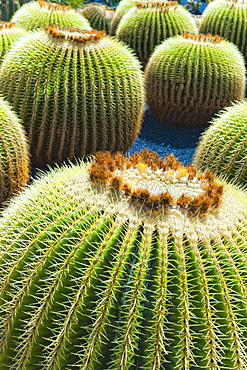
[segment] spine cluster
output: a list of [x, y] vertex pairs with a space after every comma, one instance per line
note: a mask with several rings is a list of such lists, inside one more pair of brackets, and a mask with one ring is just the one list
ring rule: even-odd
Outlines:
[[78, 42], [84, 44], [93, 42], [97, 42], [105, 36], [106, 36], [106, 32], [104, 31], [92, 30], [83, 30], [70, 27], [60, 27], [54, 24], [51, 25], [47, 26], [46, 25], [45, 30], [47, 34], [58, 39], [64, 40], [68, 40], [74, 42]]

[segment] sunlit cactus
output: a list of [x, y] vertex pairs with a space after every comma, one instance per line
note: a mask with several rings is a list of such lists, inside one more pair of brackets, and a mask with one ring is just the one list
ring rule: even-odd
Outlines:
[[1, 363], [2, 369], [67, 369], [131, 369], [159, 370], [244, 369], [247, 362], [247, 193], [215, 180], [210, 172], [198, 174], [193, 167], [183, 167], [171, 155], [164, 161], [155, 154], [145, 151], [126, 159], [120, 154], [98, 153], [92, 161], [58, 169], [43, 175], [9, 204], [0, 218], [0, 305]]
[[134, 0], [121, 0], [118, 5], [115, 12], [113, 17], [111, 21], [109, 33], [113, 36], [116, 34], [116, 30], [120, 21], [124, 14], [126, 14], [130, 8], [134, 7], [136, 1]]
[[70, 5], [60, 5], [56, 3], [51, 3], [41, 0], [36, 1], [32, 1], [23, 5], [14, 15], [11, 19], [11, 21], [16, 23], [16, 25], [28, 31], [42, 27], [52, 24], [56, 24], [59, 26], [67, 26], [74, 27], [82, 29], [91, 29], [88, 20], [81, 15], [73, 9], [72, 9]]
[[22, 120], [29, 137], [33, 165], [42, 166], [48, 163], [60, 163], [68, 158], [72, 160], [76, 157], [81, 157], [99, 150], [121, 151], [126, 152], [133, 143], [139, 133], [145, 107], [144, 98], [144, 79], [139, 62], [132, 50], [114, 38], [105, 35], [105, 31], [89, 31], [65, 27], [61, 28], [53, 25], [40, 30], [27, 33], [8, 53], [3, 60], [0, 72], [0, 91], [11, 103]]
[[29, 177], [30, 164], [29, 157], [29, 148], [24, 130], [20, 121], [7, 102], [0, 96], [0, 208], [2, 207], [4, 202], [8, 199], [15, 193], [19, 191], [27, 184]]
[[183, 35], [174, 37], [167, 40], [157, 47], [150, 59], [145, 71], [145, 81], [147, 89], [147, 101], [152, 115], [156, 118], [158, 122], [175, 127], [204, 127], [208, 125], [208, 121], [220, 110], [229, 105], [234, 101], [240, 101], [244, 98], [245, 84], [245, 65], [243, 56], [235, 45], [225, 40], [218, 36], [206, 35], [201, 34], [196, 36], [185, 33]]
[[188, 32], [192, 34], [197, 34], [197, 27], [190, 13], [175, 1], [165, 2], [155, 2], [143, 0], [139, 2], [126, 13], [121, 20], [117, 28], [116, 37], [130, 46], [136, 53], [138, 57], [145, 67], [148, 59], [154, 50], [155, 46], [160, 44], [164, 40], [172, 36], [179, 35], [184, 32]]
[[216, 118], [212, 120], [209, 128], [202, 134], [195, 152], [194, 163], [196, 167], [202, 170], [210, 169], [214, 173], [238, 185], [247, 185], [247, 100], [233, 105], [221, 111]]
[[214, 35], [218, 34], [220, 36], [232, 42], [237, 45], [239, 49], [245, 57], [245, 61], [247, 61], [247, 21], [246, 23], [247, 15], [247, 0], [215, 0], [210, 3], [203, 12], [202, 19], [199, 29], [200, 32], [205, 33], [209, 32]]
[[101, 30], [105, 30], [108, 34], [111, 21], [114, 15], [115, 11], [114, 9], [109, 9], [105, 4], [104, 6], [100, 4], [90, 4], [86, 6], [79, 12], [89, 21], [91, 27], [94, 29]]
[[0, 21], [0, 61], [1, 61], [3, 57], [9, 50], [11, 46], [18, 38], [26, 33], [26, 31], [25, 30], [18, 27], [13, 23], [11, 22]]

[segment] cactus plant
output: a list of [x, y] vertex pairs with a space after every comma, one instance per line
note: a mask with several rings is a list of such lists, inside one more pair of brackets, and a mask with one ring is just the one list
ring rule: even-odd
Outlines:
[[196, 36], [185, 33], [182, 35], [168, 39], [158, 46], [150, 59], [145, 72], [145, 81], [147, 88], [147, 101], [152, 115], [161, 123], [177, 127], [204, 127], [208, 125], [208, 121], [220, 110], [229, 105], [234, 101], [240, 101], [244, 98], [245, 84], [245, 65], [243, 56], [235, 45], [228, 41], [224, 40], [220, 36], [205, 35], [201, 34]]
[[24, 130], [22, 125], [16, 114], [12, 110], [8, 102], [7, 102], [0, 96], [0, 207], [2, 207], [4, 202], [16, 192], [22, 189], [29, 179], [29, 148]]
[[109, 32], [110, 23], [112, 19], [115, 12], [115, 10], [113, 9], [109, 9], [107, 5], [102, 6], [101, 4], [90, 4], [86, 6], [79, 12], [89, 21], [91, 27], [94, 29], [101, 30], [105, 30], [108, 34]]
[[245, 61], [247, 61], [247, 41], [246, 37], [247, 31], [247, 25], [246, 21], [247, 17], [247, 2], [244, 0], [214, 0], [207, 6], [202, 15], [202, 20], [200, 25], [199, 32], [205, 33], [209, 32], [214, 35], [218, 34], [219, 36], [223, 37], [237, 45], [239, 49], [245, 57]]
[[208, 169], [220, 176], [224, 176], [227, 180], [240, 185], [247, 185], [247, 100], [243, 101], [226, 108], [220, 112], [216, 118], [212, 120], [210, 126], [201, 136], [195, 152], [194, 161], [193, 161], [196, 167], [202, 170]]
[[159, 370], [244, 369], [247, 362], [247, 193], [215, 180], [211, 173], [197, 174], [193, 167], [183, 167], [171, 155], [164, 161], [154, 153], [144, 151], [127, 159], [118, 153], [114, 155], [106, 152], [97, 153], [93, 161], [56, 169], [38, 179], [8, 205], [0, 221], [0, 279], [1, 361], [2, 369], [67, 369], [132, 369]]
[[19, 1], [17, 0], [1, 0], [0, 10], [1, 12], [1, 18], [0, 18], [2, 21], [6, 21], [6, 22], [10, 20], [14, 14], [20, 7]]
[[55, 162], [59, 163], [68, 158], [80, 157], [99, 150], [122, 151], [127, 151], [138, 135], [144, 111], [144, 79], [139, 62], [127, 46], [115, 39], [106, 35], [105, 31], [89, 31], [51, 25], [42, 30], [37, 30], [26, 34], [15, 45], [4, 58], [0, 72], [0, 91], [11, 103], [22, 120], [28, 134], [30, 142], [33, 165], [40, 166]]
[[42, 0], [34, 1], [24, 4], [14, 15], [11, 19], [11, 21], [16, 23], [16, 25], [28, 31], [49, 25], [54, 23], [60, 26], [68, 26], [87, 30], [91, 29], [88, 20], [81, 15], [73, 9], [72, 9], [70, 5], [66, 6], [55, 3], [49, 3]]
[[1, 61], [3, 57], [9, 50], [11, 46], [18, 38], [26, 33], [26, 31], [25, 30], [15, 26], [15, 24], [11, 22], [0, 21], [0, 61]]
[[110, 35], [115, 36], [118, 25], [124, 14], [126, 14], [130, 8], [134, 7], [136, 0], [121, 0], [118, 5], [111, 21], [109, 33]]
[[136, 3], [135, 7], [131, 8], [122, 18], [116, 30], [116, 37], [133, 48], [141, 62], [145, 66], [156, 45], [159, 45], [164, 40], [172, 36], [179, 35], [183, 32], [187, 32], [197, 34], [197, 27], [190, 13], [175, 1], [165, 2], [152, 2], [144, 0]]

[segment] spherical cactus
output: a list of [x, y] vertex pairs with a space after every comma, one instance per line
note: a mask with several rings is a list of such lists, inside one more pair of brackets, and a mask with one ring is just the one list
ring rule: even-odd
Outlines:
[[0, 223], [0, 271], [1, 365], [3, 369], [143, 369], [147, 370], [244, 369], [247, 362], [247, 193], [215, 180], [211, 173], [197, 174], [193, 167], [183, 167], [171, 155], [164, 161], [152, 153], [145, 151], [127, 159], [119, 154], [97, 153], [93, 162], [55, 170], [37, 180], [4, 210]]
[[123, 15], [127, 13], [130, 8], [134, 7], [136, 0], [121, 0], [118, 5], [111, 21], [110, 27], [109, 34], [113, 36], [116, 34], [116, 30], [121, 19], [122, 19]]
[[14, 22], [10, 22], [0, 21], [0, 61], [1, 61], [3, 57], [9, 50], [11, 46], [18, 38], [26, 33], [26, 31], [25, 30], [15, 26]]
[[176, 127], [202, 127], [207, 125], [212, 116], [225, 107], [230, 105], [234, 101], [239, 101], [244, 98], [245, 84], [245, 65], [243, 56], [235, 45], [225, 40], [218, 36], [206, 35], [201, 35], [196, 36], [185, 33], [183, 35], [174, 37], [167, 40], [157, 47], [150, 59], [145, 72], [145, 80], [147, 88], [147, 100], [151, 113], [159, 122]]
[[126, 152], [133, 143], [139, 133], [145, 106], [144, 79], [139, 62], [128, 47], [114, 38], [105, 35], [105, 31], [88, 31], [51, 25], [42, 30], [38, 30], [28, 33], [17, 42], [2, 62], [0, 74], [0, 91], [11, 103], [22, 120], [27, 131], [31, 147], [32, 163], [37, 166], [42, 166], [49, 163], [59, 163], [68, 158], [80, 157], [99, 150], [121, 151]]
[[7, 102], [0, 96], [0, 207], [2, 207], [3, 203], [8, 199], [16, 192], [22, 189], [28, 181], [30, 168], [29, 163], [29, 148], [24, 130], [22, 125], [16, 114], [12, 110]]
[[86, 6], [79, 12], [89, 21], [89, 22], [92, 28], [94, 29], [101, 30], [105, 30], [108, 34], [109, 32], [110, 23], [112, 19], [115, 12], [115, 10], [113, 9], [109, 9], [106, 5], [102, 6], [101, 4], [90, 4]]
[[56, 24], [60, 26], [65, 26], [74, 27], [87, 30], [91, 29], [88, 20], [69, 6], [61, 5], [54, 3], [49, 3], [42, 0], [34, 1], [24, 4], [14, 15], [11, 20], [11, 21], [16, 23], [16, 25], [21, 27], [28, 31], [42, 27], [52, 24]]
[[200, 32], [205, 33], [209, 32], [215, 35], [217, 34], [236, 44], [244, 56], [247, 62], [247, 40], [246, 36], [247, 32], [247, 2], [244, 0], [215, 0], [210, 3], [206, 8], [203, 13], [202, 20], [199, 29]]
[[202, 135], [197, 146], [194, 158], [194, 163], [196, 167], [202, 170], [208, 169], [217, 175], [225, 177], [227, 180], [237, 184], [246, 185], [247, 183], [247, 101], [245, 101], [235, 104], [221, 111], [217, 118], [213, 119], [210, 126]]
[[179, 35], [183, 32], [197, 33], [197, 27], [190, 13], [175, 1], [167, 2], [152, 2], [143, 0], [139, 2], [124, 15], [117, 28], [116, 37], [127, 44], [133, 49], [134, 49], [138, 57], [143, 64], [145, 66], [156, 45], [158, 45], [164, 40], [172, 36]]

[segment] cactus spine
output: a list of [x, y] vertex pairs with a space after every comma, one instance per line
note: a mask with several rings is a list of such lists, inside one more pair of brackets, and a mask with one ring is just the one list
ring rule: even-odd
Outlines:
[[119, 24], [116, 33], [116, 37], [127, 44], [134, 49], [141, 62], [145, 66], [149, 57], [152, 53], [156, 45], [159, 45], [164, 40], [172, 36], [179, 35], [183, 32], [188, 32], [195, 35], [197, 31], [196, 25], [190, 13], [175, 1], [165, 2], [152, 2], [143, 0], [139, 2], [124, 15]]
[[84, 17], [69, 6], [61, 5], [54, 3], [49, 3], [42, 0], [34, 1], [24, 4], [14, 15], [11, 20], [11, 21], [16, 23], [16, 25], [28, 31], [42, 27], [52, 24], [56, 24], [59, 26], [66, 26], [89, 30], [91, 28], [88, 21]]
[[234, 101], [239, 101], [244, 98], [245, 82], [245, 65], [243, 56], [235, 45], [225, 40], [218, 36], [206, 35], [201, 35], [196, 36], [185, 33], [183, 35], [174, 37], [167, 40], [157, 47], [150, 59], [145, 72], [145, 81], [147, 88], [147, 100], [152, 114], [158, 121], [167, 125], [182, 127], [192, 127], [207, 126], [211, 117], [226, 106], [228, 106]]
[[25, 30], [15, 26], [15, 24], [11, 22], [0, 21], [0, 61], [1, 61], [3, 57], [9, 50], [11, 46], [18, 38], [26, 33], [26, 31]]
[[0, 96], [0, 208], [4, 202], [16, 192], [22, 189], [22, 188], [27, 182], [29, 178], [29, 148], [24, 130], [18, 117], [11, 109], [8, 103]]
[[245, 99], [245, 101], [235, 104], [221, 111], [217, 118], [213, 119], [209, 128], [202, 134], [194, 156], [194, 163], [197, 168], [201, 170], [209, 169], [216, 174], [234, 183], [243, 185], [247, 184], [247, 102]]
[[228, 185], [223, 185], [214, 180], [211, 174], [198, 175], [192, 167], [184, 168], [171, 156], [164, 162], [152, 153], [143, 152], [125, 160], [121, 155], [112, 156], [108, 153], [100, 153], [94, 162], [54, 170], [49, 174], [43, 176], [11, 202], [0, 221], [0, 273], [1, 363], [4, 369], [123, 369], [167, 370], [198, 369], [245, 369], [247, 348], [247, 194]]
[[103, 5], [97, 4], [86, 5], [80, 12], [89, 22], [91, 27], [94, 29], [101, 30], [105, 30], [108, 34], [111, 21], [115, 12], [115, 10], [111, 9], [109, 9], [107, 5], [101, 6]]
[[245, 61], [247, 61], [247, 21], [246, 23], [247, 15], [247, 0], [215, 0], [210, 3], [207, 7], [203, 13], [202, 20], [199, 29], [200, 32], [205, 33], [209, 32], [214, 35], [217, 34], [222, 37], [232, 42], [237, 45], [239, 49], [245, 57]]
[[143, 74], [140, 67], [140, 63], [127, 46], [117, 40], [105, 35], [105, 31], [89, 31], [70, 28], [60, 28], [54, 25], [41, 30], [26, 34], [19, 43], [19, 40], [3, 60], [0, 76], [1, 93], [10, 101], [23, 122], [29, 137], [33, 164], [39, 166], [55, 162], [59, 163], [68, 158], [80, 157], [99, 150], [124, 151], [128, 150], [138, 135], [144, 111], [144, 93]]
[[17, 0], [1, 0], [0, 10], [1, 12], [1, 20], [6, 22], [10, 20], [14, 14], [20, 7], [19, 1]]

